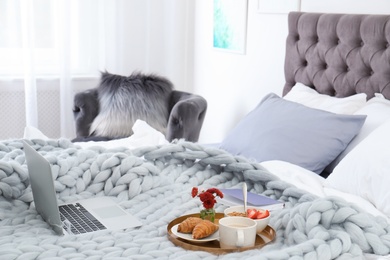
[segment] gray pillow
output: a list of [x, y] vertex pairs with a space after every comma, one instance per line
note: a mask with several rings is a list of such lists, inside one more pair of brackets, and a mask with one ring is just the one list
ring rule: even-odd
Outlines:
[[365, 121], [366, 115], [340, 115], [312, 108], [281, 98], [275, 94], [271, 93], [264, 98], [255, 109], [245, 116], [223, 141], [219, 147], [235, 155], [240, 155], [252, 160], [259, 162], [271, 160], [281, 160], [295, 164], [319, 174], [345, 149], [348, 144], [359, 132]]

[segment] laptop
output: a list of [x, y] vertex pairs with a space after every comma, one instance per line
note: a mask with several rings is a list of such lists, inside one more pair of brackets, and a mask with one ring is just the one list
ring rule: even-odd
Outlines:
[[37, 211], [42, 217], [52, 228], [58, 235], [74, 234], [74, 235], [100, 231], [101, 230], [122, 230], [128, 228], [141, 226], [142, 222], [124, 210], [121, 206], [117, 204], [109, 197], [99, 197], [83, 200], [76, 201], [72, 203], [68, 203], [63, 205], [58, 205], [52, 172], [50, 163], [31, 146], [27, 142], [23, 141], [32, 192], [35, 205]]

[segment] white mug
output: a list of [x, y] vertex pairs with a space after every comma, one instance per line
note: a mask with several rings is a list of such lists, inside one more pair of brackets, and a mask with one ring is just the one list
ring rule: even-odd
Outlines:
[[256, 229], [257, 223], [253, 220], [249, 218], [245, 217], [224, 217], [219, 220], [219, 235], [220, 247], [226, 249], [230, 249], [246, 247], [251, 247], [255, 245], [256, 235]]

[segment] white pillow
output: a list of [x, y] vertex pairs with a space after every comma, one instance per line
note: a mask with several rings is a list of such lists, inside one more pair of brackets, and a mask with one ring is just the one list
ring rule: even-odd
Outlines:
[[330, 187], [345, 192], [357, 195], [365, 199], [373, 204], [378, 209], [390, 218], [390, 191], [389, 187], [390, 181], [390, 129], [390, 121], [387, 121], [376, 129], [343, 158], [325, 182], [325, 187]]
[[315, 90], [311, 88], [300, 83], [296, 83], [296, 84], [283, 98], [290, 101], [296, 102], [309, 107], [323, 110], [339, 114], [346, 114], [351, 115], [366, 104], [367, 95], [363, 93], [353, 95], [348, 97], [342, 98], [334, 97], [324, 94], [320, 94]]
[[336, 165], [359, 143], [368, 136], [371, 132], [390, 119], [390, 100], [385, 99], [381, 94], [376, 93], [374, 98], [370, 99], [363, 107], [354, 113], [354, 115], [367, 115], [366, 120], [358, 135], [350, 142], [346, 148], [326, 169], [327, 172], [332, 172]]

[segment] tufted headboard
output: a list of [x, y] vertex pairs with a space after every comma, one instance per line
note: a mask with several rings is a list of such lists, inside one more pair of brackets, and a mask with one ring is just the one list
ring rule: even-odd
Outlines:
[[288, 17], [288, 35], [286, 43], [285, 70], [285, 78], [286, 82], [283, 91], [284, 96], [296, 83], [300, 82], [315, 89], [320, 93], [338, 97], [344, 97], [359, 93], [366, 93], [369, 99], [376, 93], [381, 93], [390, 100], [390, 15], [331, 14], [315, 13], [291, 12]]

